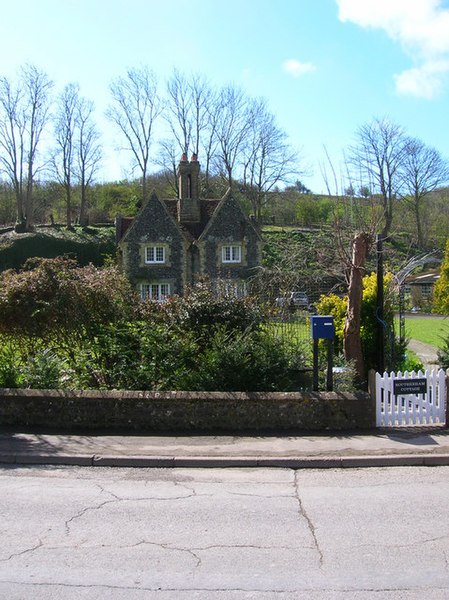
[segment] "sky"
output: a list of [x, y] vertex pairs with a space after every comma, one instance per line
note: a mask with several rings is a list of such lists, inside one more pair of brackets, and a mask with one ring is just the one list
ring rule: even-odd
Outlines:
[[218, 87], [230, 83], [243, 88], [250, 96], [265, 98], [280, 127], [286, 132], [292, 146], [301, 152], [302, 182], [316, 193], [325, 191], [323, 168], [327, 154], [338, 172], [347, 146], [354, 142], [357, 129], [375, 118], [388, 118], [449, 159], [449, 0], [225, 0], [26, 0], [0, 0], [0, 76], [14, 78], [20, 66], [29, 63], [46, 72], [54, 82], [57, 93], [68, 83], [78, 82], [82, 95], [95, 103], [97, 122], [104, 135], [104, 146], [109, 149], [101, 176], [103, 180], [121, 179], [129, 174], [124, 156], [113, 151], [118, 137], [103, 115], [110, 100], [109, 85], [114, 78], [125, 75], [127, 68], [148, 65], [155, 73], [162, 89], [175, 68], [186, 74], [201, 74]]

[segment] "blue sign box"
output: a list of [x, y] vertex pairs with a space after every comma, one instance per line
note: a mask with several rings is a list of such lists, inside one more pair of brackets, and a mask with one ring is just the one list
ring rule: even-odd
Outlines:
[[313, 339], [331, 339], [335, 337], [335, 332], [334, 321], [333, 316], [311, 316], [311, 334]]

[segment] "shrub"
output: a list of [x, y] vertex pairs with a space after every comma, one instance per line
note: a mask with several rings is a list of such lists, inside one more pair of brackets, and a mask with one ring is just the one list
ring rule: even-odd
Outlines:
[[254, 331], [237, 331], [232, 333], [223, 329], [215, 332], [207, 348], [199, 358], [194, 371], [192, 371], [186, 382], [186, 389], [198, 390], [243, 391], [269, 391], [291, 389], [292, 383], [289, 373], [289, 362], [288, 355], [283, 349], [282, 344], [267, 334]]
[[61, 377], [64, 366], [64, 361], [61, 361], [50, 349], [45, 349], [34, 357], [30, 357], [26, 364], [21, 368], [22, 376], [22, 386], [35, 389], [52, 389], [59, 388], [61, 384]]
[[434, 299], [433, 308], [435, 312], [443, 314], [449, 314], [449, 238], [446, 242], [444, 257], [440, 269], [440, 277], [436, 282], [434, 288]]
[[[362, 350], [367, 371], [377, 364], [377, 329], [378, 325], [377, 312], [377, 276], [375, 272], [363, 277], [363, 289], [361, 315], [361, 325], [360, 329]], [[399, 343], [394, 336], [394, 314], [392, 298], [392, 274], [386, 274], [384, 278], [384, 320], [386, 342], [386, 349], [389, 354], [387, 362], [395, 369], [400, 363], [404, 354], [404, 349], [399, 347]], [[317, 307], [317, 313], [323, 315], [333, 315], [335, 327], [335, 354], [341, 353], [343, 349], [344, 328], [347, 305], [347, 297], [340, 297], [333, 294], [321, 297]]]
[[54, 259], [29, 259], [21, 271], [5, 271], [0, 278], [0, 332], [21, 337], [37, 338], [47, 340], [56, 338], [69, 344], [86, 335], [92, 336], [98, 327], [106, 323], [114, 322], [130, 315], [132, 310], [134, 294], [127, 280], [113, 267], [99, 269], [91, 265], [87, 267], [77, 267], [76, 261], [61, 257]]
[[17, 388], [22, 386], [23, 376], [20, 367], [20, 358], [17, 352], [11, 344], [7, 343], [2, 345], [0, 352], [0, 388]]

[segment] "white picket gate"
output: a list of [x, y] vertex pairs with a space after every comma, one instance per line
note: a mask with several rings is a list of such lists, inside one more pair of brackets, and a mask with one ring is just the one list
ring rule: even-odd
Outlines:
[[[430, 371], [406, 372], [376, 374], [375, 382], [376, 396], [376, 427], [394, 427], [423, 425], [446, 424], [446, 372], [440, 369], [439, 371], [434, 370]], [[422, 393], [415, 393], [417, 389], [425, 389]]]

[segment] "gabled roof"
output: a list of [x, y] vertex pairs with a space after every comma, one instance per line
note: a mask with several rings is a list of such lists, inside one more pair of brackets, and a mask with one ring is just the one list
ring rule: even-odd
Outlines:
[[410, 276], [405, 279], [405, 283], [408, 285], [417, 285], [434, 284], [440, 277], [440, 273], [435, 271], [423, 273], [415, 276]]
[[122, 217], [120, 221], [125, 222], [125, 230], [122, 237], [117, 241], [125, 241], [131, 235], [133, 230], [138, 222], [142, 217], [145, 213], [151, 210], [151, 204], [157, 202], [166, 214], [174, 226], [178, 229], [180, 229], [179, 224], [169, 211], [167, 206], [165, 202], [160, 200], [155, 192], [152, 192], [148, 200], [142, 206], [137, 214], [134, 218]]
[[184, 231], [186, 235], [193, 239], [198, 239], [207, 225], [218, 206], [220, 200], [212, 199], [203, 199], [199, 200], [200, 208], [200, 221], [191, 223], [185, 222], [180, 223], [177, 219], [177, 213], [178, 199], [162, 199], [168, 210], [180, 228], [180, 229]]
[[117, 219], [116, 232], [116, 239], [117, 243], [126, 239], [134, 228], [136, 221], [140, 219], [147, 210], [151, 210], [150, 204], [157, 201], [163, 208], [173, 223], [186, 238], [191, 241], [203, 239], [214, 223], [223, 207], [229, 202], [233, 202], [238, 209], [242, 218], [254, 231], [259, 238], [260, 235], [257, 229], [241, 208], [237, 200], [234, 199], [229, 188], [228, 190], [220, 200], [214, 199], [203, 199], [199, 200], [200, 210], [200, 222], [178, 222], [178, 199], [159, 199], [154, 191], [148, 200], [141, 208], [135, 218], [123, 217]]
[[198, 238], [199, 239], [203, 239], [207, 234], [213, 225], [223, 207], [229, 202], [233, 202], [238, 209], [242, 217], [249, 227], [251, 227], [256, 235], [260, 238], [260, 233], [251, 221], [244, 212], [241, 207], [237, 200], [232, 196], [231, 190], [229, 187], [228, 189], [220, 201], [218, 201], [217, 205], [209, 220]]

